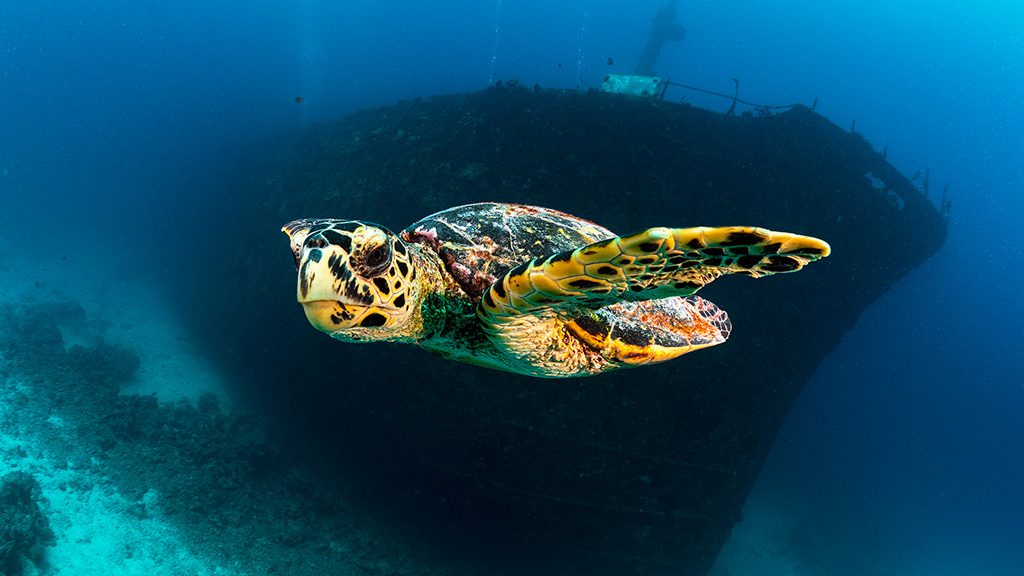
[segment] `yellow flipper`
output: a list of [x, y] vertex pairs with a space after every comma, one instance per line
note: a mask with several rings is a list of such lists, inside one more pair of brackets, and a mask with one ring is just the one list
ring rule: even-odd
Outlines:
[[485, 292], [478, 308], [478, 315], [485, 324], [501, 323], [504, 318], [534, 313], [543, 308], [597, 308], [619, 300], [633, 301], [690, 295], [720, 276], [727, 274], [742, 274], [757, 277], [798, 270], [808, 263], [827, 256], [831, 252], [828, 244], [816, 238], [749, 227], [699, 228], [680, 229], [653, 228], [628, 236], [616, 237], [542, 259], [531, 260], [511, 270]]
[[[652, 335], [651, 348], [640, 342], [624, 343], [609, 334], [599, 341], [579, 323], [596, 310], [608, 307], [600, 316], [605, 324], [613, 324], [616, 303], [646, 301], [693, 294], [715, 279], [726, 274], [741, 274], [758, 277], [798, 270], [809, 263], [829, 255], [830, 245], [816, 238], [752, 227], [697, 228], [684, 229], [653, 228], [631, 235], [612, 238], [573, 250], [526, 262], [511, 270], [484, 292], [476, 312], [484, 329], [496, 346], [530, 364], [554, 362], [579, 355], [562, 349], [557, 340], [569, 335], [592, 348], [599, 347], [602, 357], [624, 361], [625, 355], [634, 354], [637, 359], [659, 346]], [[720, 343], [725, 337], [713, 337], [701, 346], [689, 346], [685, 351], [659, 350], [643, 362], [667, 359], [694, 349]], [[656, 328], [664, 333], [672, 332], [672, 321]], [[637, 314], [622, 319], [637, 325]], [[575, 350], [576, 343], [564, 343]]]

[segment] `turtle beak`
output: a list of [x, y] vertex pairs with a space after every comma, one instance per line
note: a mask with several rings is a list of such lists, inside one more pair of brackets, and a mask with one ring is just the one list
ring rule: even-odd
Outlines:
[[332, 246], [305, 250], [299, 245], [298, 267], [296, 291], [296, 300], [302, 305], [308, 321], [319, 330], [332, 335], [338, 332], [352, 327], [374, 301], [368, 293], [359, 300], [360, 288], [345, 270], [332, 269], [331, 261], [342, 260], [345, 255], [339, 248]]
[[324, 300], [306, 301], [301, 302], [307, 319], [314, 328], [328, 334], [332, 334], [340, 330], [350, 327], [354, 318], [360, 314], [361, 310], [350, 307], [338, 301]]
[[336, 327], [332, 326], [331, 316], [336, 316], [333, 302], [325, 301], [316, 301], [312, 302], [303, 302], [301, 303], [307, 319], [312, 326], [318, 330], [325, 332], [331, 332]]
[[297, 270], [299, 266], [302, 252], [302, 248], [311, 230], [311, 220], [305, 219], [299, 219], [291, 222], [283, 226], [281, 229], [289, 238], [291, 252], [292, 252]]

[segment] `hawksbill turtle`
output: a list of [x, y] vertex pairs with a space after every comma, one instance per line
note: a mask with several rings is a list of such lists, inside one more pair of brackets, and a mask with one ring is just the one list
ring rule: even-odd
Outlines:
[[334, 219], [300, 219], [285, 225], [298, 273], [297, 296], [311, 325], [337, 339], [348, 342], [381, 341], [413, 343], [444, 357], [484, 367], [547, 378], [578, 377], [668, 360], [692, 351], [724, 343], [732, 328], [726, 312], [694, 293], [721, 275], [736, 274], [758, 277], [796, 270], [829, 254], [829, 244], [816, 238], [752, 227], [651, 228], [621, 237], [594, 223], [553, 209], [505, 203], [479, 203], [449, 208], [422, 219], [397, 234], [372, 222]]

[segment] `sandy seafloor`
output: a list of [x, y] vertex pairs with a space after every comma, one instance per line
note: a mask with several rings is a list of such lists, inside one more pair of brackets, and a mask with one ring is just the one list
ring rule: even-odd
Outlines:
[[[88, 386], [55, 381], [53, 374], [30, 374], [13, 359], [11, 350], [0, 345], [0, 477], [16, 469], [30, 473], [42, 487], [41, 507], [55, 535], [55, 544], [47, 548], [44, 563], [26, 563], [25, 574], [83, 575], [332, 574], [443, 574], [449, 571], [406, 553], [402, 541], [360, 519], [343, 518], [350, 511], [337, 495], [308, 497], [308, 488], [289, 493], [284, 473], [246, 488], [248, 469], [242, 468], [233, 480], [213, 475], [214, 489], [207, 488], [204, 478], [192, 479], [199, 464], [171, 440], [166, 440], [181, 458], [154, 458], [143, 441], [113, 440], [97, 449], [91, 436], [105, 429], [94, 421], [103, 419], [102, 409], [72, 398], [94, 394]], [[92, 261], [69, 254], [51, 261], [39, 261], [0, 245], [0, 312], [22, 318], [33, 309], [56, 318], [66, 352], [76, 345], [93, 346], [100, 342], [133, 351], [140, 363], [132, 376], [118, 383], [120, 396], [155, 396], [162, 411], [202, 421], [205, 416], [193, 409], [205, 392], [219, 395], [218, 411], [231, 411], [221, 376], [191, 342], [158, 285], [132, 275], [130, 266], [117, 260]], [[762, 489], [755, 489], [745, 509], [745, 520], [736, 527], [711, 576], [801, 576], [820, 573], [792, 549], [797, 519]], [[210, 502], [183, 504], [180, 500], [191, 491], [216, 492], [224, 483], [230, 496], [218, 501], [234, 513], [201, 508]], [[874, 574], [934, 574], [928, 570], [886, 565], [885, 558], [860, 565]], [[185, 477], [168, 495], [157, 486], [169, 476]], [[299, 513], [310, 526], [295, 526]], [[254, 508], [239, 512], [239, 500]], [[0, 326], [0, 332], [9, 332], [13, 326]], [[272, 491], [261, 505], [260, 495]]]

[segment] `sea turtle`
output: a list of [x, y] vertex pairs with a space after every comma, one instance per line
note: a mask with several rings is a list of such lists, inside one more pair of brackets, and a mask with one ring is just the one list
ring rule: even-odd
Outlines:
[[533, 376], [553, 378], [587, 376], [619, 368], [659, 362], [726, 341], [732, 328], [727, 314], [712, 303], [692, 294], [724, 273], [756, 277], [794, 271], [829, 254], [829, 244], [815, 238], [751, 227], [652, 228], [621, 237], [592, 222], [552, 209], [505, 203], [478, 203], [451, 208], [426, 217], [397, 234], [367, 221], [304, 218], [285, 225], [298, 271], [297, 296], [311, 325], [339, 340], [408, 342], [457, 361]]

